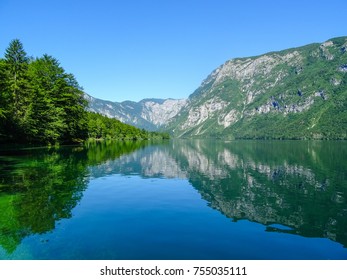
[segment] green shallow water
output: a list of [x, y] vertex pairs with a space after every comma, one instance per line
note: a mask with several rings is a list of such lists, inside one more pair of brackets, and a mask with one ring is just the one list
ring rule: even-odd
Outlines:
[[14, 151], [2, 149], [0, 153], [0, 259], [266, 259], [347, 259], [347, 142], [271, 141], [201, 141], [178, 140], [154, 144], [142, 143], [91, 143], [82, 147], [73, 147], [25, 149]]

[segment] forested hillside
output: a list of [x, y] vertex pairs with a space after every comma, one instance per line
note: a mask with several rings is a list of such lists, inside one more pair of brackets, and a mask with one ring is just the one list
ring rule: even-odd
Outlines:
[[166, 137], [157, 133], [150, 133], [122, 123], [114, 119], [109, 119], [100, 115], [86, 112], [87, 101], [83, 98], [84, 94], [75, 77], [65, 71], [56, 58], [46, 54], [38, 58], [28, 57], [20, 40], [16, 39], [11, 41], [4, 54], [4, 58], [0, 60], [0, 143], [40, 144], [74, 143], [83, 141], [88, 138], [141, 139], [146, 139], [154, 137]]
[[116, 119], [110, 118], [97, 113], [88, 112], [88, 134], [89, 138], [94, 139], [104, 139], [131, 140], [154, 139], [169, 139], [169, 134], [165, 133], [154, 132], [150, 132], [146, 130], [137, 128], [128, 124], [123, 123]]

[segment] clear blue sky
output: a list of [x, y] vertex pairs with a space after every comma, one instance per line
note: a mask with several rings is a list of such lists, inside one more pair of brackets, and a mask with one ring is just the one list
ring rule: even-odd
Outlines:
[[21, 40], [27, 53], [37, 58], [46, 53], [58, 59], [66, 71], [73, 74], [87, 93], [99, 98], [115, 101], [131, 100], [136, 101], [149, 97], [164, 98], [185, 98], [195, 90], [209, 73], [228, 59], [256, 55], [315, 42], [322, 42], [330, 38], [347, 35], [347, 0], [314, 1], [296, 0], [285, 1], [249, 0], [119, 0], [61, 0], [57, 1], [43, 0], [18, 1], [14, 0], [0, 0], [0, 52], [2, 57], [10, 41], [16, 37]]

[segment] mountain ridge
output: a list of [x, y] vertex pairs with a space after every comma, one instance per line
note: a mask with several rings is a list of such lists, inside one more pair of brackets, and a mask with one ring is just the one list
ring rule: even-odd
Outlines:
[[85, 98], [89, 103], [89, 111], [101, 114], [111, 118], [116, 118], [125, 123], [144, 129], [157, 131], [164, 123], [175, 117], [178, 112], [186, 103], [186, 99], [176, 99], [170, 98], [166, 99], [154, 98], [147, 98], [143, 99], [138, 102], [128, 100], [121, 102], [113, 102], [95, 98], [85, 93]]
[[347, 85], [346, 68], [347, 56], [346, 52], [347, 44], [347, 37], [337, 37], [320, 44], [313, 44], [252, 57], [230, 59], [217, 68], [203, 81], [201, 85], [189, 98], [189, 104], [181, 112], [182, 117], [166, 127], [177, 137], [213, 137], [233, 139], [241, 138], [312, 139], [346, 139], [347, 116], [344, 111], [347, 107]]
[[[279, 51], [273, 51], [260, 55], [250, 57], [236, 58], [227, 61], [215, 69], [204, 79], [199, 87], [186, 99], [145, 99], [138, 102], [125, 101], [106, 105], [114, 108], [114, 115], [121, 120], [142, 128], [168, 131], [175, 137], [205, 137], [233, 139], [241, 138], [264, 139], [347, 139], [347, 36], [330, 39], [322, 43], [313, 43], [303, 46], [291, 48]], [[168, 101], [168, 106], [162, 106]], [[94, 105], [90, 107], [97, 111]]]

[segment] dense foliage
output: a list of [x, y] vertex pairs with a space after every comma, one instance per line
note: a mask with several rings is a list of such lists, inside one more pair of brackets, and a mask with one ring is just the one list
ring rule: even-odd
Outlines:
[[118, 120], [109, 118], [97, 113], [88, 112], [88, 128], [89, 138], [96, 139], [114, 139], [135, 140], [154, 139], [158, 138], [163, 139], [169, 139], [169, 134], [154, 132], [149, 132], [143, 129], [140, 129], [130, 125], [123, 123]]
[[89, 137], [96, 138], [135, 139], [147, 139], [151, 137], [165, 138], [164, 135], [149, 133], [121, 123], [121, 122], [98, 115], [86, 112], [87, 103], [84, 97], [84, 93], [73, 75], [65, 72], [57, 59], [46, 54], [39, 58], [30, 58], [26, 53], [21, 42], [16, 39], [11, 41], [5, 52], [4, 59], [0, 59], [0, 142], [15, 143], [34, 143], [48, 144], [81, 142]]

